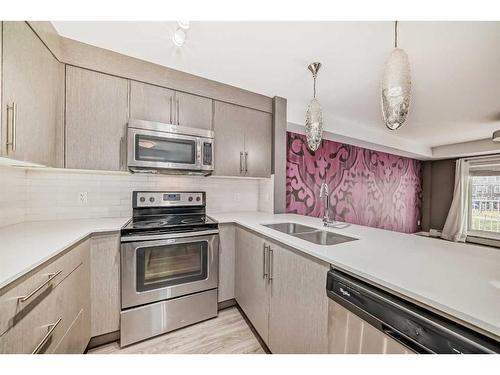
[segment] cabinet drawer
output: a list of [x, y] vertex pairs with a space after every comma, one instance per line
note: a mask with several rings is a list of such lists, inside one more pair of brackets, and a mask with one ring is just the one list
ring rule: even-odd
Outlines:
[[83, 353], [88, 343], [87, 337], [88, 327], [88, 320], [87, 315], [90, 313], [84, 309], [81, 309], [78, 314], [61, 340], [54, 349], [53, 354], [79, 354]]
[[[55, 260], [13, 287], [4, 292], [0, 292], [0, 336], [18, 324], [34, 309], [45, 299], [51, 294], [57, 285], [82, 263], [83, 253], [89, 253], [89, 243], [86, 241]], [[23, 303], [21, 297], [25, 296], [25, 300]]]
[[23, 317], [14, 325], [0, 336], [0, 353], [32, 353], [47, 335], [47, 341], [39, 347], [38, 353], [51, 353], [69, 328], [82, 308], [88, 309], [89, 293], [89, 240], [68, 253], [77, 261], [77, 267], [55, 286], [51, 286], [50, 292], [42, 298], [40, 302], [27, 313], [23, 313]]

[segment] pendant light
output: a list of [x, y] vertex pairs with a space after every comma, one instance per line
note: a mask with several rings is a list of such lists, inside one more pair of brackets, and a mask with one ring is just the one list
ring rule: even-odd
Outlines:
[[317, 150], [320, 144], [322, 137], [322, 113], [321, 106], [319, 102], [316, 98], [316, 81], [317, 75], [322, 63], [316, 62], [309, 64], [308, 68], [311, 72], [313, 76], [313, 98], [309, 104], [307, 109], [306, 116], [305, 130], [308, 148], [313, 152]]
[[405, 51], [398, 47], [398, 21], [394, 22], [394, 49], [391, 53], [386, 63], [382, 84], [381, 93], [381, 104], [383, 117], [385, 125], [391, 130], [396, 130], [402, 126], [406, 119], [410, 105], [411, 85], [411, 80], [410, 67], [408, 57]]

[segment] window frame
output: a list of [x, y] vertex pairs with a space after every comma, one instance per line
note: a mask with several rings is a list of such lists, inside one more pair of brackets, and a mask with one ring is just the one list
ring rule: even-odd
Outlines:
[[[468, 184], [467, 205], [466, 203], [467, 211], [467, 221], [466, 242], [476, 243], [491, 246], [500, 247], [500, 232], [496, 232], [479, 230], [471, 228], [472, 222], [472, 177], [470, 169], [467, 176], [468, 180]], [[500, 176], [500, 171], [499, 173], [493, 176]]]

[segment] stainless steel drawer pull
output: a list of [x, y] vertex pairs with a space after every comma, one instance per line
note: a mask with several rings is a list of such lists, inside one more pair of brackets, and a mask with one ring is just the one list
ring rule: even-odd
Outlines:
[[55, 329], [59, 324], [61, 322], [62, 318], [59, 318], [56, 322], [49, 325], [47, 326], [50, 327], [47, 333], [42, 339], [39, 343], [35, 348], [32, 353], [33, 354], [38, 354], [40, 350], [41, 350], [52, 335]]
[[[6, 142], [7, 150], [10, 145], [12, 152], [16, 150], [17, 116], [17, 105], [14, 101], [11, 106], [7, 105], [7, 134], [6, 138], [7, 140]], [[10, 130], [8, 129], [10, 124]]]
[[243, 152], [240, 152], [240, 174], [243, 173]]
[[62, 272], [62, 270], [56, 271], [58, 272], [48, 274], [48, 279], [27, 295], [18, 297], [18, 301], [22, 303], [26, 302], [28, 300], [32, 297], [40, 290], [49, 283]]
[[245, 169], [245, 173], [248, 173], [248, 152], [245, 152], [244, 154], [245, 156], [244, 161]]

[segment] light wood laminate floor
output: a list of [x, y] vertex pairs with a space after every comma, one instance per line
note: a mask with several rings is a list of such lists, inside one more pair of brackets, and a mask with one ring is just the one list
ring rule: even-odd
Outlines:
[[184, 328], [120, 349], [117, 342], [101, 346], [88, 351], [89, 354], [204, 354], [208, 353], [229, 354], [242, 354], [265, 353], [265, 352], [236, 306], [219, 311], [218, 317]]

